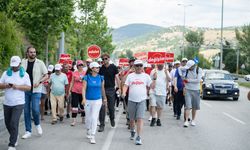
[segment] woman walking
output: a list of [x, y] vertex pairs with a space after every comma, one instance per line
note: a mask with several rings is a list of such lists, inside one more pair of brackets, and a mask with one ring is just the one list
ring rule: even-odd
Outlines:
[[21, 61], [20, 57], [18, 56], [13, 56], [10, 62], [10, 66], [7, 71], [4, 72], [0, 80], [0, 89], [4, 89], [5, 91], [5, 98], [3, 103], [4, 111], [4, 118], [6, 127], [10, 135], [9, 142], [8, 146], [9, 146], [8, 150], [16, 150], [18, 134], [19, 122], [20, 117], [24, 108], [25, 99], [25, 95], [24, 91], [27, 91], [31, 89], [31, 85], [30, 81], [29, 76], [25, 71], [24, 68], [20, 67]]
[[91, 144], [95, 144], [96, 143], [95, 139], [95, 135], [97, 127], [97, 123], [100, 109], [101, 109], [102, 103], [106, 104], [107, 100], [104, 87], [104, 77], [98, 74], [100, 65], [96, 62], [92, 62], [89, 66], [91, 70], [90, 73], [85, 76], [83, 81], [82, 98], [83, 96], [82, 103], [84, 105], [85, 105], [86, 118], [87, 138], [89, 138]]
[[83, 61], [79, 60], [77, 62], [77, 71], [73, 72], [73, 75], [72, 80], [70, 86], [70, 88], [72, 100], [71, 99], [72, 114], [73, 122], [72, 120], [71, 126], [75, 126], [76, 122], [77, 113], [79, 112], [81, 113], [82, 121], [83, 123], [84, 121], [84, 117], [85, 115], [84, 110], [84, 106], [81, 104], [82, 100], [82, 87], [83, 83], [82, 82], [84, 75], [85, 77], [86, 71], [83, 70], [83, 65], [84, 67]]

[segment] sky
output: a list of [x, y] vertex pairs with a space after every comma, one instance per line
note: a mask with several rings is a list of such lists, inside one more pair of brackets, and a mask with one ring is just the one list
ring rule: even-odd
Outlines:
[[[221, 24], [221, 16], [222, 0], [107, 0], [107, 6], [106, 4], [105, 14], [108, 19], [108, 24], [110, 27], [117, 28], [128, 24], [137, 23], [143, 23], [161, 26], [166, 27], [178, 25], [184, 25], [184, 5], [193, 5], [185, 7], [185, 25], [188, 26], [201, 27], [205, 27], [220, 28]], [[250, 24], [250, 0], [224, 0], [224, 9], [223, 13], [224, 18], [223, 21], [224, 27], [233, 26], [239, 26], [243, 25]], [[179, 6], [178, 4], [183, 4]]]

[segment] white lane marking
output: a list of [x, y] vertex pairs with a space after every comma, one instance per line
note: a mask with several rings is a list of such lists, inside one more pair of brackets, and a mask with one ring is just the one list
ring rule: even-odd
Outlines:
[[240, 120], [225, 112], [223, 112], [224, 115], [232, 119], [237, 122], [242, 124], [245, 125], [246, 123]]
[[201, 102], [208, 107], [212, 108], [212, 105], [206, 102], [202, 101]]
[[109, 150], [110, 145], [111, 145], [114, 134], [116, 129], [118, 125], [119, 120], [122, 112], [122, 110], [119, 110], [119, 112], [117, 116], [116, 117], [115, 121], [116, 125], [115, 128], [111, 129], [108, 134], [106, 139], [103, 145], [102, 150]]

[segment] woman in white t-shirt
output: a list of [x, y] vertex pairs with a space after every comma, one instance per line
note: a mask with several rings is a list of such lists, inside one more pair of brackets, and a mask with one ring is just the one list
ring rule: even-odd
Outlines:
[[24, 91], [27, 91], [31, 89], [31, 85], [30, 81], [29, 76], [22, 67], [20, 67], [21, 60], [19, 56], [13, 56], [12, 58], [11, 56], [10, 66], [7, 71], [4, 72], [0, 80], [0, 89], [4, 89], [5, 93], [5, 98], [3, 103], [4, 109], [4, 114], [5, 124], [8, 131], [10, 135], [9, 142], [8, 147], [9, 145], [9, 150], [15, 150], [15, 146], [17, 145], [18, 129], [19, 124], [19, 120], [23, 110], [25, 101], [25, 96]]

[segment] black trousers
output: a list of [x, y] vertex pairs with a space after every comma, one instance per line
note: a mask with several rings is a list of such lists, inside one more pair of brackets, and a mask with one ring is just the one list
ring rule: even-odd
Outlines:
[[[114, 120], [115, 118], [115, 95], [116, 93], [115, 88], [105, 88], [105, 91], [107, 99], [107, 105], [109, 113], [110, 120]], [[105, 120], [106, 112], [106, 108], [104, 104], [103, 104], [100, 110], [99, 116], [100, 126], [105, 126]]]
[[9, 139], [9, 143], [8, 146], [15, 147], [15, 144], [17, 140], [18, 134], [19, 123], [20, 117], [23, 111], [24, 107], [24, 105], [9, 106], [5, 105], [4, 106], [4, 114], [5, 124], [8, 131], [10, 135]]
[[176, 115], [179, 116], [181, 115], [181, 110], [182, 108], [185, 104], [185, 98], [183, 94], [183, 91], [178, 91], [176, 94], [175, 100], [176, 102]]
[[85, 117], [85, 114], [84, 107], [81, 102], [82, 102], [82, 94], [80, 94], [72, 92], [71, 95], [72, 99], [71, 100], [72, 114], [72, 118], [76, 118], [77, 117], [77, 113], [81, 113], [81, 117]]

